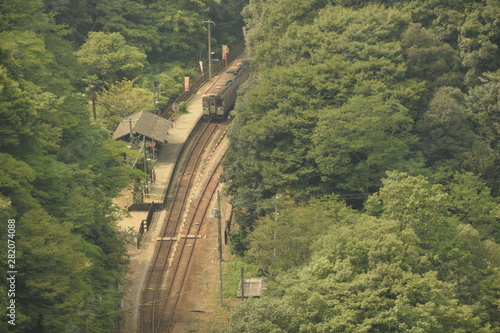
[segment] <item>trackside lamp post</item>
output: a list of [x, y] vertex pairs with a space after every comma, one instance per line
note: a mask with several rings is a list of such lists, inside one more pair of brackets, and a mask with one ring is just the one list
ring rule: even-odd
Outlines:
[[211, 66], [212, 68], [211, 61], [212, 63], [211, 56], [211, 24], [216, 24], [212, 21], [203, 21], [204, 24], [208, 24], [208, 70], [209, 68], [208, 74], [208, 78], [210, 82], [212, 79], [212, 75]]

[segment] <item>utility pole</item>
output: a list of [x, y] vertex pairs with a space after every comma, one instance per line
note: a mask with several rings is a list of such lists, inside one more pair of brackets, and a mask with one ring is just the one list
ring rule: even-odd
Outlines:
[[204, 24], [208, 24], [208, 65], [209, 71], [208, 78], [210, 82], [212, 79], [212, 73], [211, 66], [212, 68], [211, 62], [212, 64], [211, 55], [212, 55], [211, 48], [211, 24], [216, 24], [212, 21], [203, 21]]
[[145, 183], [145, 191], [147, 195], [149, 192], [148, 183], [147, 164], [147, 154], [146, 141], [146, 137], [147, 136], [143, 135], [143, 143], [144, 161], [144, 173], [146, 174]]
[[273, 237], [274, 244], [273, 249], [273, 256], [276, 257], [276, 241], [277, 237], [276, 233], [276, 229], [278, 225], [278, 216], [279, 214], [277, 208], [277, 207], [279, 196], [277, 192], [275, 198], [276, 199], [275, 204], [274, 224]]
[[135, 122], [139, 120], [126, 119], [122, 121], [125, 122], [129, 122], [130, 139], [131, 145], [132, 147], [133, 145], [133, 135], [132, 122]]
[[161, 113], [159, 108], [160, 108], [159, 100], [160, 98], [160, 86], [158, 81], [155, 81], [154, 84], [153, 88], [154, 96], [154, 106], [153, 111], [154, 109], [154, 114], [156, 114], [160, 115]]
[[244, 287], [245, 283], [244, 280], [245, 282], [244, 275], [244, 267], [241, 267], [241, 297], [243, 302], [244, 300]]
[[219, 260], [219, 264], [220, 284], [220, 301], [222, 307], [223, 305], [223, 292], [222, 271], [222, 248], [221, 227], [221, 215], [220, 198], [220, 194], [218, 190], [217, 193], [218, 213], [218, 240]]

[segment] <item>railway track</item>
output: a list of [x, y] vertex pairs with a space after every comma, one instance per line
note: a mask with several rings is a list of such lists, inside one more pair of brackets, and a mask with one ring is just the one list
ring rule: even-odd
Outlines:
[[[176, 309], [186, 279], [187, 273], [203, 221], [207, 214], [211, 200], [218, 185], [218, 176], [220, 172], [220, 159], [212, 163], [210, 167], [203, 163], [205, 159], [205, 152], [211, 147], [218, 145], [230, 121], [222, 122], [206, 122], [192, 145], [191, 149], [187, 149], [184, 167], [179, 172], [175, 186], [167, 201], [167, 214], [163, 228], [156, 242], [154, 258], [151, 265], [142, 294], [140, 333], [159, 332], [169, 332], [172, 328]], [[200, 195], [194, 195], [192, 191], [199, 175], [199, 171], [204, 171], [206, 181], [201, 181], [197, 189]]]

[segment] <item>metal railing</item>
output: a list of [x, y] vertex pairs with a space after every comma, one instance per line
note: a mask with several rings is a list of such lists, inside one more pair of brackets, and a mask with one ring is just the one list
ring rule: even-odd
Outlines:
[[144, 233], [148, 231], [152, 222], [153, 215], [156, 210], [154, 200], [150, 205], [149, 211], [147, 216], [145, 220], [142, 220], [139, 229], [139, 233], [137, 239], [137, 248], [139, 249], [142, 238]]

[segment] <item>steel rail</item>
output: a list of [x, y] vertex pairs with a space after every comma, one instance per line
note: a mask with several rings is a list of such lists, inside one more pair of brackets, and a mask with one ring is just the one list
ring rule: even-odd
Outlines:
[[[195, 171], [200, 162], [203, 150], [218, 126], [212, 125], [208, 122], [203, 129], [201, 134], [196, 138], [193, 148], [188, 154], [187, 162], [182, 169], [180, 179], [175, 187], [173, 199], [169, 201], [167, 209], [169, 213], [165, 220], [166, 221], [160, 234], [162, 239], [169, 238], [174, 239], [178, 233], [179, 223], [186, 205], [188, 195], [195, 175]], [[172, 251], [173, 241], [165, 241], [161, 240], [156, 244], [154, 260], [149, 271], [142, 298], [141, 319], [141, 332], [156, 332], [155, 327], [159, 326], [156, 312], [158, 307], [157, 303], [165, 301], [165, 297], [162, 296], [162, 280], [168, 267], [168, 261]]]
[[[202, 221], [207, 214], [209, 209], [210, 203], [216, 191], [219, 179], [221, 168], [220, 161], [219, 161], [216, 168], [210, 175], [210, 179], [205, 185], [201, 195], [195, 204], [195, 209], [190, 219], [189, 226], [182, 243], [182, 248], [177, 257], [175, 269], [172, 273], [173, 274], [171, 288], [172, 290], [175, 281], [177, 281], [177, 293], [173, 295], [169, 292], [170, 297], [165, 304], [165, 307], [161, 314], [168, 315], [166, 322], [166, 326], [164, 330], [159, 330], [156, 332], [169, 332], [172, 326], [176, 309], [186, 281], [187, 273], [189, 269], [195, 248], [197, 237], [189, 239], [187, 234], [198, 235], [202, 227], [202, 223], [195, 224], [195, 222], [200, 220], [198, 217], [201, 215], [201, 221]], [[205, 201], [204, 205], [201, 201]], [[184, 261], [183, 265], [180, 261]]]

